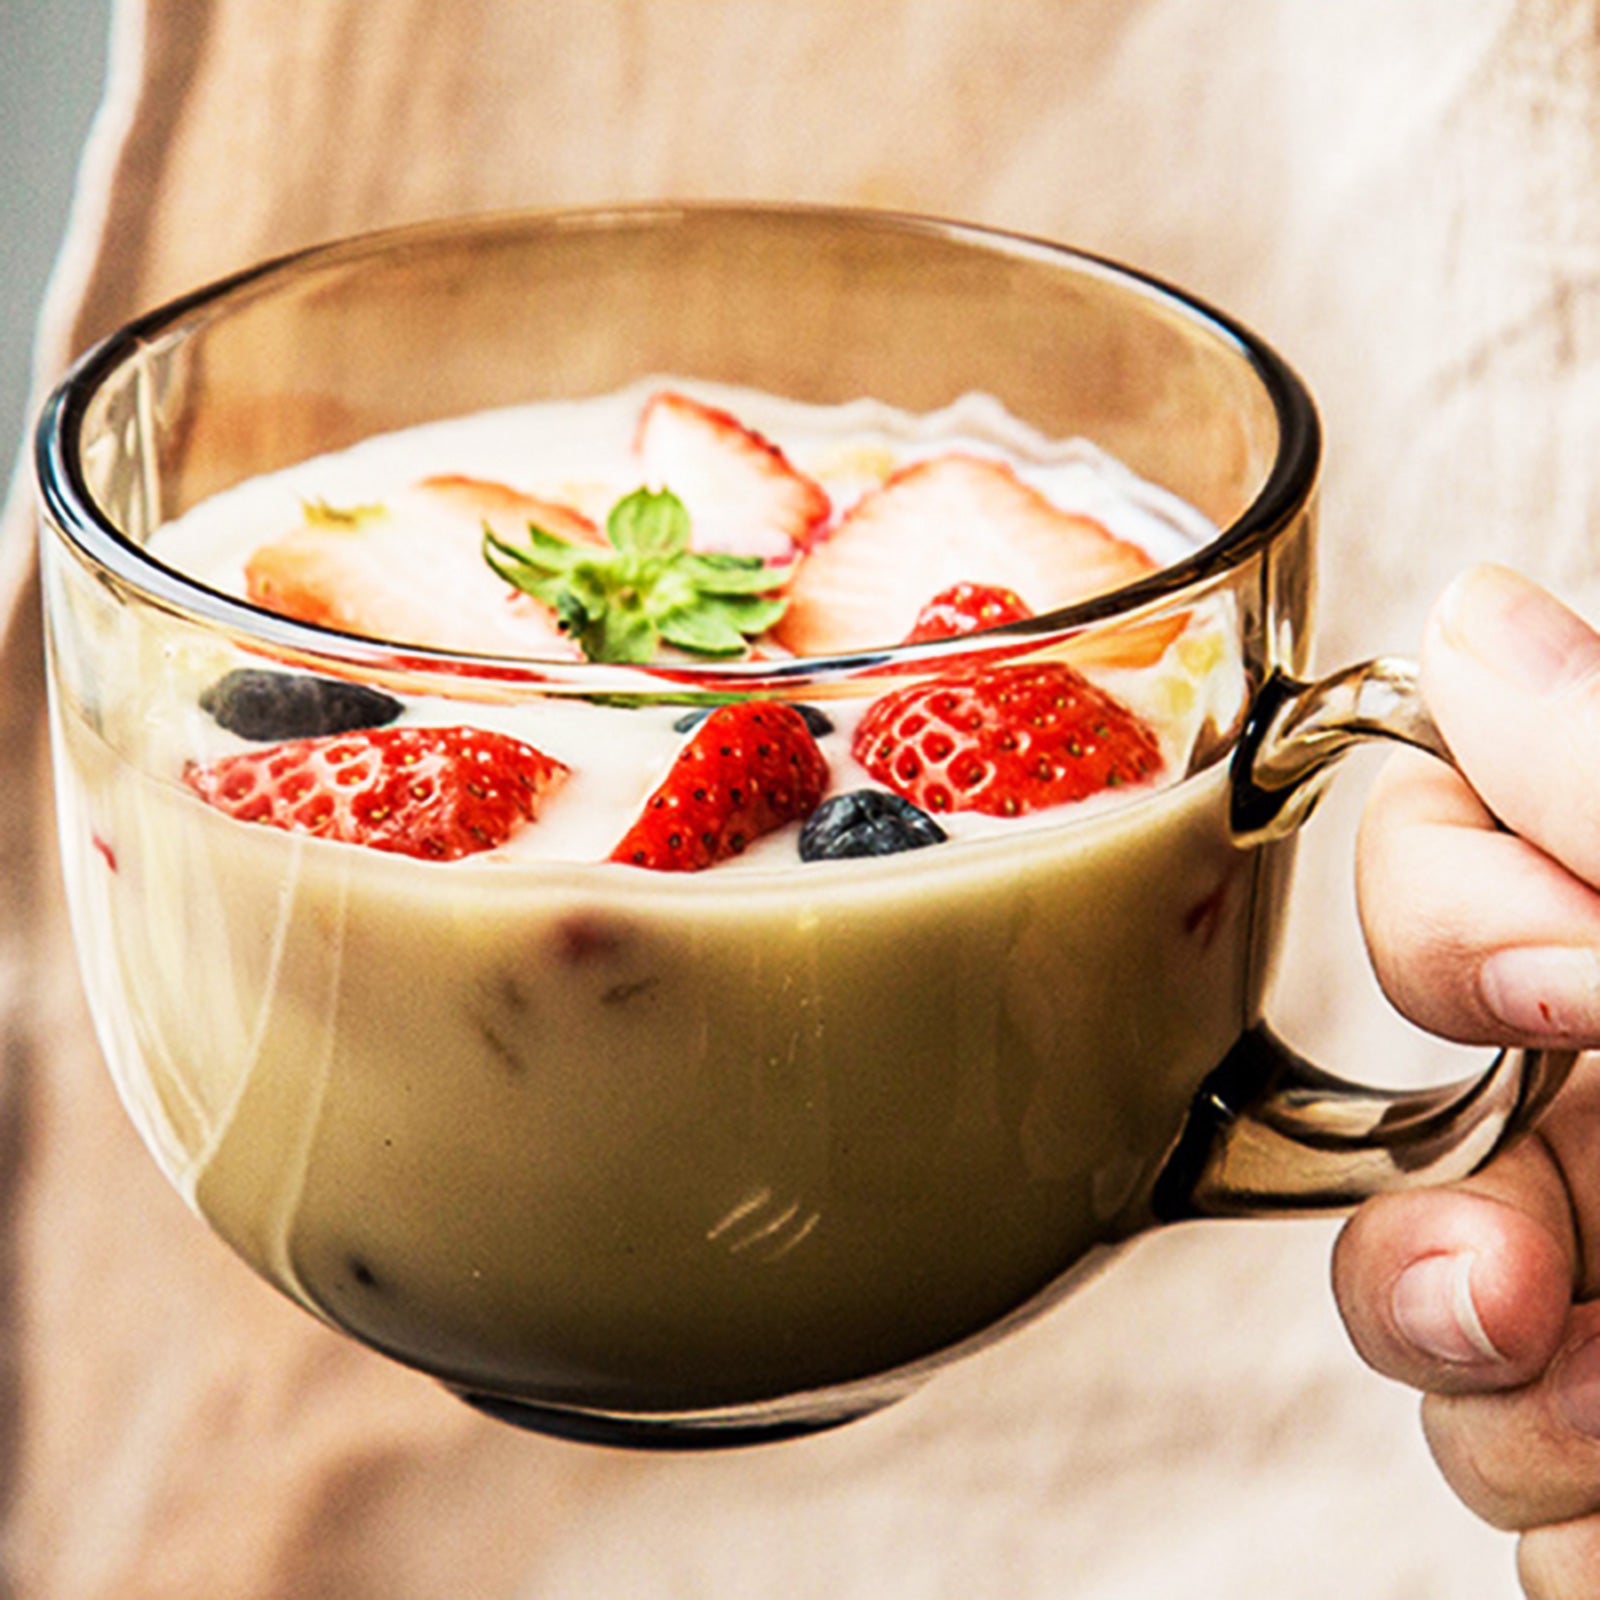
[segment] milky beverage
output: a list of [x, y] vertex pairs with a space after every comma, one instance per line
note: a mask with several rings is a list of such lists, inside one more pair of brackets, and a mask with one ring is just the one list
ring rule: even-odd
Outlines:
[[[199, 691], [240, 658], [189, 639], [164, 649], [130, 630], [125, 670], [93, 708], [59, 702], [67, 873], [91, 997], [124, 1099], [165, 1169], [195, 1207], [259, 1270], [313, 1312], [387, 1352], [467, 1387], [622, 1413], [703, 1410], [845, 1382], [919, 1361], [1005, 1318], [1135, 1225], [1197, 1085], [1258, 1013], [1265, 939], [1252, 880], [1262, 860], [1229, 842], [1223, 750], [1245, 697], [1234, 623], [1222, 599], [1192, 605], [1186, 627], [1155, 665], [1094, 674], [1157, 730], [1172, 782], [1011, 820], [953, 815], [946, 844], [880, 858], [800, 863], [791, 826], [705, 873], [655, 873], [603, 860], [684, 737], [672, 726], [682, 707], [412, 702], [406, 722], [469, 722], [513, 732], [574, 769], [538, 819], [502, 849], [441, 865], [249, 824], [207, 807], [178, 781], [185, 762], [243, 747], [198, 708]], [[600, 400], [493, 414], [379, 440], [226, 493], [157, 535], [154, 553], [220, 587], [235, 587], [241, 556], [300, 517], [303, 503], [376, 503], [433, 470], [480, 475], [600, 508], [628, 488], [627, 439], [643, 390]], [[844, 503], [892, 464], [953, 446], [1008, 454], [1047, 493], [1168, 561], [1208, 535], [1200, 519], [1083, 444], [1046, 445], [981, 399], [917, 420], [868, 404], [822, 411], [743, 393], [729, 401]], [[831, 790], [861, 787], [848, 736], [861, 706], [829, 702]], [[138, 748], [152, 778], [113, 752]]]

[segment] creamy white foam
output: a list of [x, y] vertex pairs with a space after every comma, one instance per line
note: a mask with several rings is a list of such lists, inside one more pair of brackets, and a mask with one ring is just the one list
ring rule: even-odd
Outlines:
[[[1164, 565], [1187, 555], [1216, 532], [1207, 520], [1174, 496], [1144, 481], [1087, 440], [1049, 441], [985, 395], [966, 395], [940, 411], [913, 416], [868, 399], [828, 408], [723, 386], [654, 378], [605, 397], [506, 408], [381, 436], [222, 492], [158, 531], [151, 554], [215, 588], [242, 593], [244, 563], [253, 550], [301, 523], [307, 503], [352, 507], [402, 500], [406, 517], [427, 514], [403, 499], [406, 486], [441, 473], [500, 482], [532, 496], [572, 505], [599, 523], [616, 500], [639, 484], [632, 444], [642, 406], [651, 394], [667, 386], [727, 409], [780, 445], [793, 463], [826, 488], [838, 514], [902, 465], [955, 450], [1003, 459], [1060, 509], [1088, 516]], [[523, 830], [501, 853], [509, 860], [603, 861], [682, 744], [673, 709], [621, 712], [587, 704], [546, 699], [511, 707], [472, 705], [468, 718], [450, 702], [412, 701], [407, 722], [470, 721], [520, 737], [570, 766], [573, 776], [549, 798], [537, 826]], [[1184, 632], [1159, 663], [1134, 670], [1100, 670], [1094, 676], [1156, 729], [1170, 775], [1182, 775], [1206, 726], [1228, 726], [1242, 700], [1243, 680], [1231, 642], [1231, 617], [1219, 603], [1193, 609]], [[850, 755], [850, 735], [865, 706], [830, 701], [836, 731], [822, 740], [835, 794], [872, 783]], [[197, 715], [151, 735], [168, 745], [168, 762], [215, 757], [241, 743]], [[758, 870], [796, 863], [792, 827], [761, 840], [720, 870]], [[958, 840], [1065, 820], [1054, 813], [1014, 822], [963, 813], [942, 820]], [[1071, 808], [1075, 820], [1114, 800], [1104, 797]]]

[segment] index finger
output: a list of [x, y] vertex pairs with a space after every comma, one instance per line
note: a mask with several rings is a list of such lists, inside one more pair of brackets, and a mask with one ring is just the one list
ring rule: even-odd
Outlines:
[[1575, 613], [1532, 582], [1504, 568], [1481, 565], [1455, 581], [1434, 609], [1425, 637], [1421, 661], [1424, 695], [1458, 764], [1496, 817], [1515, 833], [1538, 846], [1587, 883], [1600, 886], [1600, 635]]

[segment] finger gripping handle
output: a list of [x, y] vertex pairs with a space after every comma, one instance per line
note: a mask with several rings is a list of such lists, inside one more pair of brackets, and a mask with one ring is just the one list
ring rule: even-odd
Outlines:
[[[1155, 1190], [1155, 1208], [1163, 1220], [1197, 1216], [1254, 1215], [1344, 1208], [1378, 1192], [1454, 1181], [1477, 1169], [1533, 1124], [1561, 1086], [1577, 1056], [1574, 1051], [1503, 1050], [1481, 1075], [1442, 1087], [1406, 1092], [1373, 1089], [1329, 1074], [1300, 1057], [1262, 1023], [1247, 1031], [1202, 1086]], [[1451, 756], [1422, 701], [1413, 664], [1382, 658], [1357, 665], [1311, 685], [1274, 675], [1256, 697], [1232, 767], [1231, 821], [1241, 847], [1268, 843], [1292, 833], [1311, 812], [1338, 757], [1370, 738], [1405, 743], [1450, 761]]]

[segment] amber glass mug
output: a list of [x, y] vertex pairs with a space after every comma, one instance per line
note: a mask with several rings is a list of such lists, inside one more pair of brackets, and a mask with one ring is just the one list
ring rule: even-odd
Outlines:
[[[520, 1425], [610, 1444], [693, 1447], [771, 1439], [848, 1421], [904, 1394], [945, 1362], [1046, 1308], [1124, 1241], [1176, 1219], [1343, 1207], [1372, 1192], [1462, 1176], [1529, 1125], [1565, 1076], [1568, 1055], [1509, 1050], [1464, 1085], [1392, 1094], [1329, 1077], [1287, 1050], [1262, 1017], [1297, 828], [1339, 752], [1371, 737], [1440, 750], [1406, 665], [1379, 661], [1308, 683], [1318, 425], [1306, 391], [1275, 353], [1225, 317], [1142, 275], [1055, 245], [927, 219], [822, 209], [705, 206], [482, 218], [357, 239], [264, 265], [147, 316], [85, 356], [51, 400], [37, 436], [61, 845], [87, 994], [117, 1087], [156, 1160], [198, 1213], [265, 1277], [316, 1315]], [[981, 391], [1048, 438], [1087, 437], [1207, 518], [1216, 534], [1127, 589], [976, 637], [820, 659], [665, 669], [482, 658], [343, 634], [266, 613], [151, 559], [151, 532], [219, 490], [380, 433], [498, 406], [611, 392], [650, 373], [737, 384], [824, 404], [868, 396], [917, 413]], [[1199, 617], [1219, 640], [1227, 687], [1181, 774], [1112, 806], [909, 855], [722, 875], [665, 875], [600, 863], [421, 862], [239, 823], [205, 807], [178, 780], [200, 683], [228, 662], [259, 661], [383, 688], [434, 721], [578, 700], [611, 708], [619, 739], [644, 708], [752, 696], [840, 704], [976, 661], [1095, 660], [1137, 630], [1184, 629]]]

